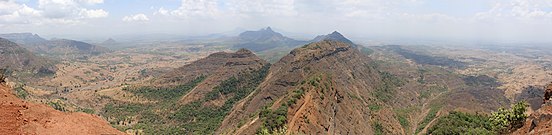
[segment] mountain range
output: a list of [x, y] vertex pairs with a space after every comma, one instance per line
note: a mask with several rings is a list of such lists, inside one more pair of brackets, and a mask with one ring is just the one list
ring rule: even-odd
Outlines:
[[84, 58], [94, 55], [96, 55], [110, 51], [109, 49], [79, 41], [66, 39], [57, 39], [47, 40], [41, 37], [36, 34], [28, 33], [10, 33], [8, 34], [0, 34], [0, 37], [7, 39], [18, 44], [27, 49], [31, 51], [39, 54], [43, 54], [58, 57], [67, 58], [71, 59]]

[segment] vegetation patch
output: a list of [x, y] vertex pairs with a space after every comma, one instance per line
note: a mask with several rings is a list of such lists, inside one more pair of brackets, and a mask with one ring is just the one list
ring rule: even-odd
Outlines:
[[395, 93], [395, 88], [404, 85], [404, 82], [399, 78], [392, 74], [388, 72], [386, 72], [380, 71], [379, 73], [382, 79], [381, 79], [383, 83], [379, 86], [376, 89], [372, 94], [378, 99], [385, 102], [389, 101], [393, 96]]
[[428, 113], [424, 118], [423, 121], [418, 124], [418, 128], [416, 130], [416, 134], [422, 131], [432, 120], [436, 118], [437, 113], [441, 108], [441, 106], [435, 105], [433, 107], [432, 105]]
[[519, 128], [523, 126], [523, 123], [527, 117], [525, 114], [527, 103], [523, 102], [517, 102], [519, 103], [512, 104], [510, 109], [501, 108], [497, 111], [492, 113], [490, 116], [486, 115], [478, 114], [471, 114], [459, 112], [452, 112], [446, 116], [440, 117], [432, 127], [428, 128], [427, 134], [441, 135], [456, 134], [506, 134]]
[[374, 131], [374, 135], [381, 135], [385, 134], [383, 132], [384, 128], [383, 127], [379, 121], [374, 121], [376, 122], [373, 122], [372, 126]]
[[[206, 94], [203, 99], [183, 105], [178, 104], [180, 98], [199, 83], [205, 79], [204, 75], [188, 83], [173, 88], [161, 89], [147, 87], [132, 89], [124, 89], [137, 95], [158, 101], [157, 103], [135, 104], [127, 103], [109, 104], [103, 109], [102, 113], [114, 126], [123, 131], [130, 129], [140, 129], [144, 130], [145, 134], [213, 134], [215, 130], [219, 127], [224, 118], [231, 109], [233, 105], [245, 97], [255, 89], [265, 77], [268, 72], [269, 64], [256, 71], [240, 73], [240, 75], [232, 77], [223, 81], [210, 92]], [[205, 103], [219, 98], [222, 95], [228, 98], [221, 107], [215, 106], [206, 106]]]
[[27, 99], [27, 98], [29, 95], [27, 91], [21, 86], [17, 86], [19, 87], [14, 88], [16, 96], [19, 98], [23, 99]]

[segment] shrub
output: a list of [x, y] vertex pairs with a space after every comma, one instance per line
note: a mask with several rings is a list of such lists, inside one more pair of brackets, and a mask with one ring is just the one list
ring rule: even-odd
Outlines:
[[433, 126], [429, 128], [427, 134], [442, 135], [457, 134], [461, 134], [465, 133], [470, 134], [495, 134], [492, 129], [490, 122], [487, 116], [478, 114], [471, 114], [460, 112], [451, 112], [449, 115], [439, 118]]
[[527, 109], [528, 104], [527, 103], [523, 101], [524, 102], [519, 102], [512, 105], [511, 104], [511, 109], [507, 109], [501, 108], [497, 111], [492, 113], [490, 118], [491, 124], [494, 130], [498, 132], [506, 132], [520, 127], [523, 126], [523, 123], [527, 117], [528, 116], [524, 113]]

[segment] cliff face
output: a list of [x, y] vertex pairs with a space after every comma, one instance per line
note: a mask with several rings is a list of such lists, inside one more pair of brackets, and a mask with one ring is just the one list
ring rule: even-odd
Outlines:
[[283, 125], [292, 133], [319, 134], [325, 133], [344, 134], [373, 134], [370, 111], [367, 105], [372, 103], [372, 93], [376, 87], [382, 84], [380, 75], [370, 64], [371, 60], [350, 44], [338, 41], [324, 40], [303, 46], [292, 51], [272, 66], [267, 77], [258, 89], [237, 105], [233, 109], [225, 119], [217, 132], [223, 134], [254, 134], [263, 126], [267, 126], [267, 118], [263, 116], [255, 116], [257, 112], [263, 108], [269, 108], [273, 111], [284, 107], [287, 124]]
[[82, 113], [67, 113], [58, 111], [47, 105], [30, 103], [22, 100], [13, 95], [12, 90], [3, 84], [0, 84], [0, 134], [41, 134], [45, 135], [62, 134], [88, 134], [92, 135], [103, 134], [125, 134], [110, 126], [108, 122], [95, 115]]
[[523, 127], [519, 129], [512, 133], [512, 134], [517, 135], [521, 135], [534, 134], [538, 135], [545, 134], [552, 134], [552, 101], [549, 100], [552, 96], [552, 83], [545, 87], [544, 97], [543, 102], [541, 108], [532, 113], [527, 119]]

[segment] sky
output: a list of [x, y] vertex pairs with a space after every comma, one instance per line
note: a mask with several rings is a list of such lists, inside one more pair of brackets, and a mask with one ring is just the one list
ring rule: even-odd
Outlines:
[[552, 43], [552, 0], [0, 0], [0, 33], [28, 32], [35, 33], [45, 37], [96, 38], [107, 38], [119, 35], [164, 34], [196, 36], [228, 32], [238, 28], [252, 30], [260, 29], [269, 26], [275, 29], [298, 35], [313, 36], [338, 31], [349, 37], [368, 39], [430, 39], [480, 41], [505, 42], [533, 42]]

